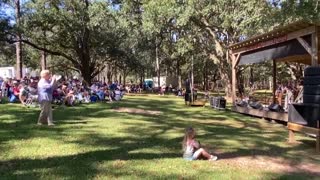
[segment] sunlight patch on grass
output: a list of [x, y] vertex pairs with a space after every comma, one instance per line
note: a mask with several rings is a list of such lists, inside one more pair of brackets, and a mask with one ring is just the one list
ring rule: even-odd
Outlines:
[[[288, 133], [285, 126], [260, 119], [245, 116], [228, 111], [218, 111], [210, 108], [184, 106], [184, 99], [171, 96], [127, 96], [121, 102], [88, 104], [63, 109], [57, 107], [54, 111], [54, 118], [57, 122], [55, 127], [35, 126], [39, 111], [35, 108], [25, 108], [15, 105], [0, 106], [0, 179], [273, 179], [281, 177], [288, 177], [286, 172], [277, 172], [266, 164], [272, 162], [278, 166], [287, 165], [283, 168], [309, 163], [320, 166], [320, 156], [314, 153], [314, 139], [307, 137], [302, 134], [297, 134], [296, 139], [301, 143], [293, 144], [287, 144]], [[219, 156], [219, 160], [214, 162], [204, 161], [185, 161], [182, 157], [182, 149], [181, 144], [184, 134], [184, 129], [189, 126], [195, 127], [197, 133], [196, 137], [206, 149]], [[139, 108], [149, 111], [161, 111], [162, 114], [155, 116], [147, 114], [124, 112], [113, 112], [118, 108]], [[303, 170], [296, 177], [309, 173]]]
[[14, 141], [8, 144], [12, 147], [10, 154], [7, 155], [9, 156], [3, 157], [4, 159], [25, 158], [31, 157], [33, 159], [40, 158], [44, 158], [57, 156], [64, 155], [72, 155], [83, 152], [83, 149], [79, 148], [80, 147], [76, 144], [70, 144], [72, 143], [65, 144], [58, 140], [54, 140], [50, 138], [33, 138], [33, 139]]

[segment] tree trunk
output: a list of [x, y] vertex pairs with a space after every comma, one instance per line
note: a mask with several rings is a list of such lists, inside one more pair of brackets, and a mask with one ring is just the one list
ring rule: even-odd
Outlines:
[[229, 76], [225, 72], [221, 70], [223, 68], [219, 68], [219, 72], [220, 72], [221, 79], [225, 88], [225, 91], [226, 97], [231, 98], [232, 96], [232, 83]]
[[113, 70], [113, 80], [114, 82], [117, 81], [117, 67], [114, 67]]
[[126, 84], [126, 80], [127, 74], [125, 69], [124, 68], [123, 75], [123, 85], [125, 88]]
[[[40, 61], [42, 71], [43, 70], [47, 69], [47, 53], [46, 52], [42, 50], [41, 53], [41, 60]], [[45, 40], [46, 36], [46, 32], [47, 31], [43, 30], [43, 37]], [[44, 48], [47, 48], [45, 47], [47, 46], [43, 45]]]
[[203, 71], [203, 90], [206, 90], [204, 91], [208, 90], [208, 67], [207, 69], [208, 64], [207, 59], [204, 64]]
[[251, 89], [254, 84], [253, 71], [251, 65], [249, 68], [249, 75], [250, 73], [249, 81], [250, 87]]
[[[90, 55], [88, 42], [89, 44], [89, 39], [83, 38], [87, 40], [88, 41], [82, 41], [81, 48], [77, 50], [77, 53], [81, 63], [80, 70], [81, 74], [88, 85], [91, 85], [92, 81], [94, 77], [93, 73], [95, 69], [94, 65], [91, 64], [90, 61], [91, 60]], [[88, 34], [87, 36], [89, 36]], [[85, 36], [86, 38], [86, 35]]]
[[244, 90], [244, 82], [242, 72], [238, 70], [236, 70], [237, 84], [239, 96], [240, 96], [242, 100], [245, 94], [243, 93], [245, 93]]
[[143, 83], [144, 82], [146, 78], [146, 74], [144, 73], [146, 73], [144, 69], [142, 70], [143, 74], [142, 72], [143, 79]]
[[178, 88], [181, 89], [182, 87], [182, 81], [181, 74], [180, 63], [180, 59], [178, 59], [177, 62], [177, 69], [178, 83]]
[[81, 74], [85, 82], [89, 85], [91, 85], [92, 81], [91, 83], [92, 80], [92, 78], [90, 74], [90, 73], [87, 72], [87, 70], [81, 70]]
[[41, 51], [41, 69], [43, 70], [47, 69], [47, 65], [46, 61], [47, 53], [46, 55], [45, 51]]
[[[22, 46], [21, 42], [17, 42], [16, 45], [16, 64], [17, 68], [16, 77], [17, 79], [21, 79], [23, 76], [22, 67], [23, 69], [22, 63], [23, 65], [22, 60]], [[21, 40], [20, 39], [20, 35], [17, 35], [17, 39]]]
[[156, 67], [158, 82], [158, 87], [159, 89], [161, 85], [160, 84], [160, 69], [159, 56], [158, 51], [158, 47], [156, 44]]
[[[76, 51], [78, 56], [78, 58], [80, 61], [79, 68], [80, 66], [80, 71], [85, 81], [89, 86], [90, 84], [91, 86], [93, 78], [98, 74], [94, 74], [94, 73], [96, 69], [97, 68], [95, 63], [91, 62], [90, 49], [90, 30], [87, 25], [88, 24], [84, 24], [82, 33], [77, 38], [77, 47], [78, 47]], [[85, 23], [90, 23], [90, 17], [88, 12], [89, 6], [89, 2], [88, 0], [84, 0], [84, 1], [86, 5], [86, 12], [83, 17]]]
[[225, 87], [225, 93], [227, 98], [231, 98], [232, 96], [232, 88], [231, 71], [230, 73], [231, 69], [230, 64], [226, 60], [219, 56], [219, 57], [213, 53], [214, 54], [210, 54], [210, 58], [217, 62], [219, 62], [219, 66], [218, 71], [220, 75], [221, 79], [224, 84], [223, 84]]
[[109, 82], [112, 83], [113, 79], [113, 75], [111, 71], [109, 75], [110, 79]]
[[[143, 74], [141, 72], [140, 76], [140, 80], [139, 87], [141, 88], [143, 88], [143, 82], [144, 82], [143, 78]], [[141, 86], [142, 84], [142, 87]]]
[[112, 69], [110, 64], [107, 64], [107, 71], [106, 69], [107, 73], [107, 83], [110, 83], [112, 80]]
[[192, 54], [192, 58], [191, 61], [192, 59], [191, 66], [191, 101], [193, 104], [194, 100], [194, 57]]
[[206, 90], [206, 85], [205, 81], [206, 83], [206, 79], [205, 66], [202, 72], [202, 86], [203, 90]]
[[[19, 32], [16, 36], [17, 40], [16, 47], [16, 67], [17, 65], [16, 77], [17, 79], [21, 79], [23, 75], [22, 70], [23, 61], [22, 60], [22, 50], [21, 35]], [[15, 0], [15, 4], [16, 22], [17, 26], [21, 25], [20, 24], [21, 11], [20, 10], [20, 0]]]
[[221, 79], [223, 82], [225, 86], [225, 93], [227, 98], [231, 98], [232, 96], [232, 81], [230, 75], [226, 66], [222, 63], [220, 63], [219, 74], [220, 72]]

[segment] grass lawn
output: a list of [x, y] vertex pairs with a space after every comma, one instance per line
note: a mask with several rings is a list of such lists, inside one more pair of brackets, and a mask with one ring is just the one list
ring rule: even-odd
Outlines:
[[[279, 179], [320, 179], [320, 155], [315, 153], [315, 139], [299, 134], [296, 138], [299, 143], [287, 144], [288, 132], [283, 125], [230, 112], [218, 111], [209, 108], [184, 106], [183, 99], [172, 96], [153, 96], [126, 96], [123, 101], [115, 103], [101, 103], [65, 108], [56, 108], [53, 114], [57, 125], [53, 127], [41, 126], [36, 125], [39, 109], [22, 107], [20, 105], [0, 104], [0, 179], [120, 179]], [[182, 159], [181, 145], [184, 129], [188, 126], [193, 126], [197, 132], [197, 139], [210, 151], [218, 156], [219, 160], [214, 162], [204, 161], [186, 161]]]

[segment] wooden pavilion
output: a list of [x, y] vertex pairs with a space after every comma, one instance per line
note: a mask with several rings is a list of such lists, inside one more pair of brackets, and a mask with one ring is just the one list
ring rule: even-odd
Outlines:
[[[236, 101], [237, 97], [236, 93], [237, 87], [236, 69], [241, 65], [258, 63], [270, 60], [273, 60], [273, 101], [275, 104], [276, 78], [276, 62], [296, 62], [318, 67], [320, 63], [319, 54], [320, 56], [320, 48], [319, 44], [320, 38], [320, 24], [303, 21], [299, 21], [282, 27], [277, 28], [267, 33], [255, 36], [244, 41], [229, 46], [229, 50], [232, 60], [232, 94], [233, 110], [237, 112], [260, 117], [284, 121], [288, 122], [288, 117], [287, 113], [273, 112], [263, 110], [259, 110], [246, 107], [240, 107], [236, 105]], [[288, 127], [291, 133], [290, 139], [293, 140], [293, 131], [311, 132], [317, 135], [317, 149], [320, 149], [319, 145], [320, 129], [311, 128], [294, 124], [289, 122]]]

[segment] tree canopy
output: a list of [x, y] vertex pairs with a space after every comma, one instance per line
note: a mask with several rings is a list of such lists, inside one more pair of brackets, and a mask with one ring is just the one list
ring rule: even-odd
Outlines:
[[[190, 64], [192, 57], [195, 63], [194, 70], [197, 82], [202, 84], [205, 90], [209, 85], [209, 81], [223, 80], [226, 84], [226, 93], [230, 94], [231, 75], [230, 60], [227, 53], [227, 47], [232, 43], [236, 43], [256, 34], [265, 32], [277, 26], [304, 19], [313, 21], [320, 18], [319, 1], [241, 0], [233, 0], [229, 1], [221, 0], [212, 1], [208, 0], [102, 0], [40, 0], [24, 1], [21, 7], [21, 16], [18, 24], [14, 15], [8, 13], [3, 9], [9, 7], [15, 8], [14, 0], [2, 0], [0, 4], [2, 8], [0, 12], [0, 50], [1, 54], [0, 61], [1, 65], [14, 64], [14, 48], [13, 43], [23, 42], [23, 61], [26, 66], [40, 67], [40, 56], [41, 50], [50, 56], [48, 66], [58, 71], [58, 65], [62, 69], [75, 71], [81, 74], [89, 84], [103, 71], [107, 71], [107, 79], [110, 81], [120, 76], [125, 83], [127, 76], [132, 75], [141, 79], [158, 75], [171, 75], [178, 76], [180, 80], [187, 77], [190, 70]], [[17, 34], [21, 35], [21, 39], [17, 38]], [[292, 68], [291, 64], [284, 68]]]

